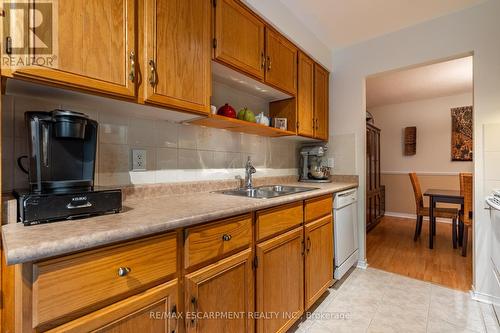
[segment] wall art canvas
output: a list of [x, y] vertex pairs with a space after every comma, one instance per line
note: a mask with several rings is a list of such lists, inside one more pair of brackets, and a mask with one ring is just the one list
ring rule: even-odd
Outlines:
[[464, 107], [451, 108], [452, 129], [451, 140], [451, 161], [473, 161], [473, 106], [466, 106]]

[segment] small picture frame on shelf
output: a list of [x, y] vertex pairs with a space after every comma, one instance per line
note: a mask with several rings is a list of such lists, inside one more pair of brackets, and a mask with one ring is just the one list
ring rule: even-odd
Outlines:
[[287, 118], [276, 118], [272, 119], [274, 120], [273, 126], [282, 130], [287, 130]]

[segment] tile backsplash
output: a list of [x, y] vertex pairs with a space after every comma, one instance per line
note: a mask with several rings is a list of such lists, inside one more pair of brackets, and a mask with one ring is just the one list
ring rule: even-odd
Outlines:
[[[247, 156], [251, 156], [253, 163], [258, 169], [258, 176], [275, 176], [297, 174], [297, 150], [300, 143], [284, 138], [269, 138], [186, 124], [181, 124], [163, 120], [141, 117], [118, 110], [106, 110], [88, 109], [80, 103], [73, 105], [62, 104], [56, 99], [40, 99], [19, 95], [5, 95], [3, 101], [2, 125], [3, 147], [3, 191], [26, 187], [28, 177], [16, 166], [16, 158], [27, 153], [24, 120], [24, 112], [30, 110], [48, 111], [58, 108], [68, 109], [85, 113], [99, 122], [98, 156], [96, 166], [96, 181], [99, 186], [159, 183], [213, 179], [231, 179], [238, 175], [243, 176], [243, 169]], [[131, 171], [131, 149], [146, 149], [147, 171]]]

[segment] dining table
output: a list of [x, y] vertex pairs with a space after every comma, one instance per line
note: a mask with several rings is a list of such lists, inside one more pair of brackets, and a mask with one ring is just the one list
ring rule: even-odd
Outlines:
[[[434, 217], [434, 210], [436, 207], [437, 203], [441, 203], [456, 204], [460, 205], [460, 211], [464, 211], [464, 197], [461, 195], [459, 190], [435, 189], [427, 189], [423, 195], [429, 197], [429, 248], [433, 250], [434, 237], [436, 233], [436, 223]], [[461, 223], [459, 223], [459, 228], [461, 228]], [[459, 236], [459, 243], [461, 240]], [[455, 231], [452, 232], [455, 233]]]

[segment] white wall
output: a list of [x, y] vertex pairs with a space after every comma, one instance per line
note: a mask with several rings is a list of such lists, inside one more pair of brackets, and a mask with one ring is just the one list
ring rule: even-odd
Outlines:
[[[476, 296], [483, 297], [490, 295], [500, 296], [500, 290], [494, 276], [490, 258], [497, 259], [500, 253], [492, 253], [492, 246], [500, 241], [494, 232], [488, 213], [484, 208], [484, 198], [490, 189], [485, 186], [485, 169], [499, 168], [498, 159], [485, 160], [483, 144], [483, 125], [500, 122], [500, 21], [497, 17], [500, 12], [500, 0], [489, 0], [481, 5], [399, 31], [333, 53], [334, 79], [331, 88], [331, 108], [330, 127], [335, 135], [354, 134], [356, 142], [356, 162], [353, 171], [359, 174], [361, 190], [365, 189], [365, 111], [366, 107], [365, 94], [365, 78], [370, 75], [391, 70], [474, 52], [474, 148], [475, 154], [474, 169], [475, 211], [474, 244], [473, 248], [475, 271], [473, 279]], [[364, 198], [360, 197], [360, 238], [365, 240], [364, 225]], [[360, 245], [362, 255], [366, 253], [365, 242]]]
[[[451, 108], [456, 107], [472, 105], [472, 91], [471, 93], [455, 95], [376, 107], [368, 109], [374, 117], [376, 126], [381, 129], [381, 170], [386, 173], [397, 172], [407, 173], [411, 171], [430, 173], [446, 173], [473, 172], [473, 162], [451, 161]], [[410, 126], [417, 126], [417, 154], [412, 156], [403, 155], [404, 145], [404, 128]]]

